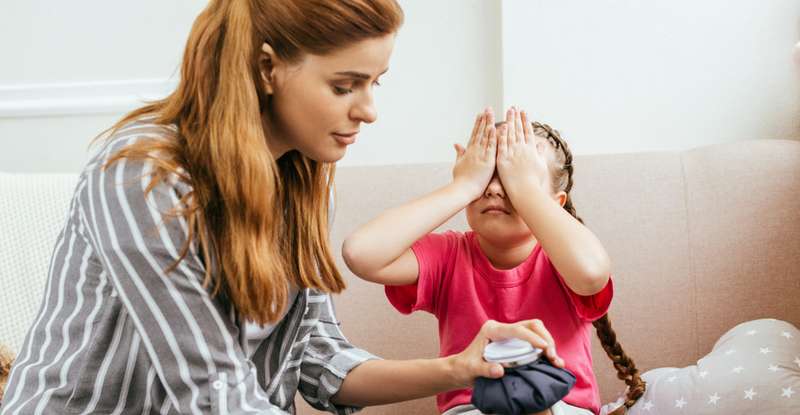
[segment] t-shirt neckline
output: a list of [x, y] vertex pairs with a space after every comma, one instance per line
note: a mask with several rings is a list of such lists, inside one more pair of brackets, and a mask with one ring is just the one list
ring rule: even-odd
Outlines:
[[503, 270], [495, 268], [490, 261], [481, 248], [474, 231], [467, 232], [467, 237], [473, 260], [473, 266], [478, 274], [493, 286], [508, 288], [520, 285], [524, 283], [531, 277], [536, 258], [542, 246], [538, 242], [525, 260], [514, 268]]

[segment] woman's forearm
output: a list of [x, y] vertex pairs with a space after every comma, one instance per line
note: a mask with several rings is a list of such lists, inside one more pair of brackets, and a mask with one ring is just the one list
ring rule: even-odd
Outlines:
[[380, 405], [422, 398], [466, 386], [459, 383], [452, 357], [397, 361], [389, 360], [371, 360], [361, 364], [348, 373], [339, 391], [333, 398], [333, 402], [344, 405], [365, 406]]

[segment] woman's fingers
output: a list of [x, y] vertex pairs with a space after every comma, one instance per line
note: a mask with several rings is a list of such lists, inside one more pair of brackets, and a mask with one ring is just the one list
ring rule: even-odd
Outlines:
[[487, 321], [482, 328], [483, 333], [488, 339], [493, 341], [511, 338], [517, 338], [528, 342], [534, 346], [543, 350], [545, 354], [555, 367], [564, 368], [564, 361], [557, 355], [554, 340], [549, 332], [540, 320], [528, 320], [510, 324], [505, 324], [492, 321]]
[[555, 342], [552, 336], [546, 328], [542, 321], [538, 319], [525, 321], [524, 324], [530, 329], [535, 332], [547, 342], [549, 346], [547, 348], [543, 349], [548, 357], [556, 366], [563, 367], [563, 360], [557, 355]]

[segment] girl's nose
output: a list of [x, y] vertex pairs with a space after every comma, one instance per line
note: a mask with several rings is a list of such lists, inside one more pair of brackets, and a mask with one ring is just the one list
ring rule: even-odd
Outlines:
[[485, 197], [498, 197], [503, 198], [505, 197], [504, 190], [496, 172], [492, 178], [487, 187], [484, 194]]

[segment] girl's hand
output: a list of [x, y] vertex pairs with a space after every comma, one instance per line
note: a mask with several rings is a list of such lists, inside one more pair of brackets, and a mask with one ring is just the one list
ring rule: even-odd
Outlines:
[[497, 138], [494, 126], [494, 115], [490, 108], [477, 116], [471, 136], [466, 149], [455, 143], [456, 161], [453, 170], [453, 182], [463, 186], [471, 201], [481, 196], [488, 185], [494, 173], [496, 161]]
[[547, 144], [544, 139], [535, 135], [531, 124], [525, 112], [512, 107], [507, 111], [505, 124], [500, 127], [498, 134], [497, 167], [498, 175], [505, 189], [511, 195], [521, 187], [532, 185], [543, 189], [547, 189], [548, 167], [544, 149]]
[[452, 357], [457, 384], [463, 387], [471, 387], [477, 377], [498, 378], [504, 376], [504, 368], [500, 364], [486, 362], [483, 357], [484, 348], [491, 341], [515, 338], [527, 341], [535, 347], [544, 350], [544, 354], [556, 367], [563, 368], [565, 363], [556, 353], [555, 343], [552, 337], [540, 320], [536, 319], [509, 324], [489, 320], [484, 323], [480, 330], [471, 343], [466, 349]]

